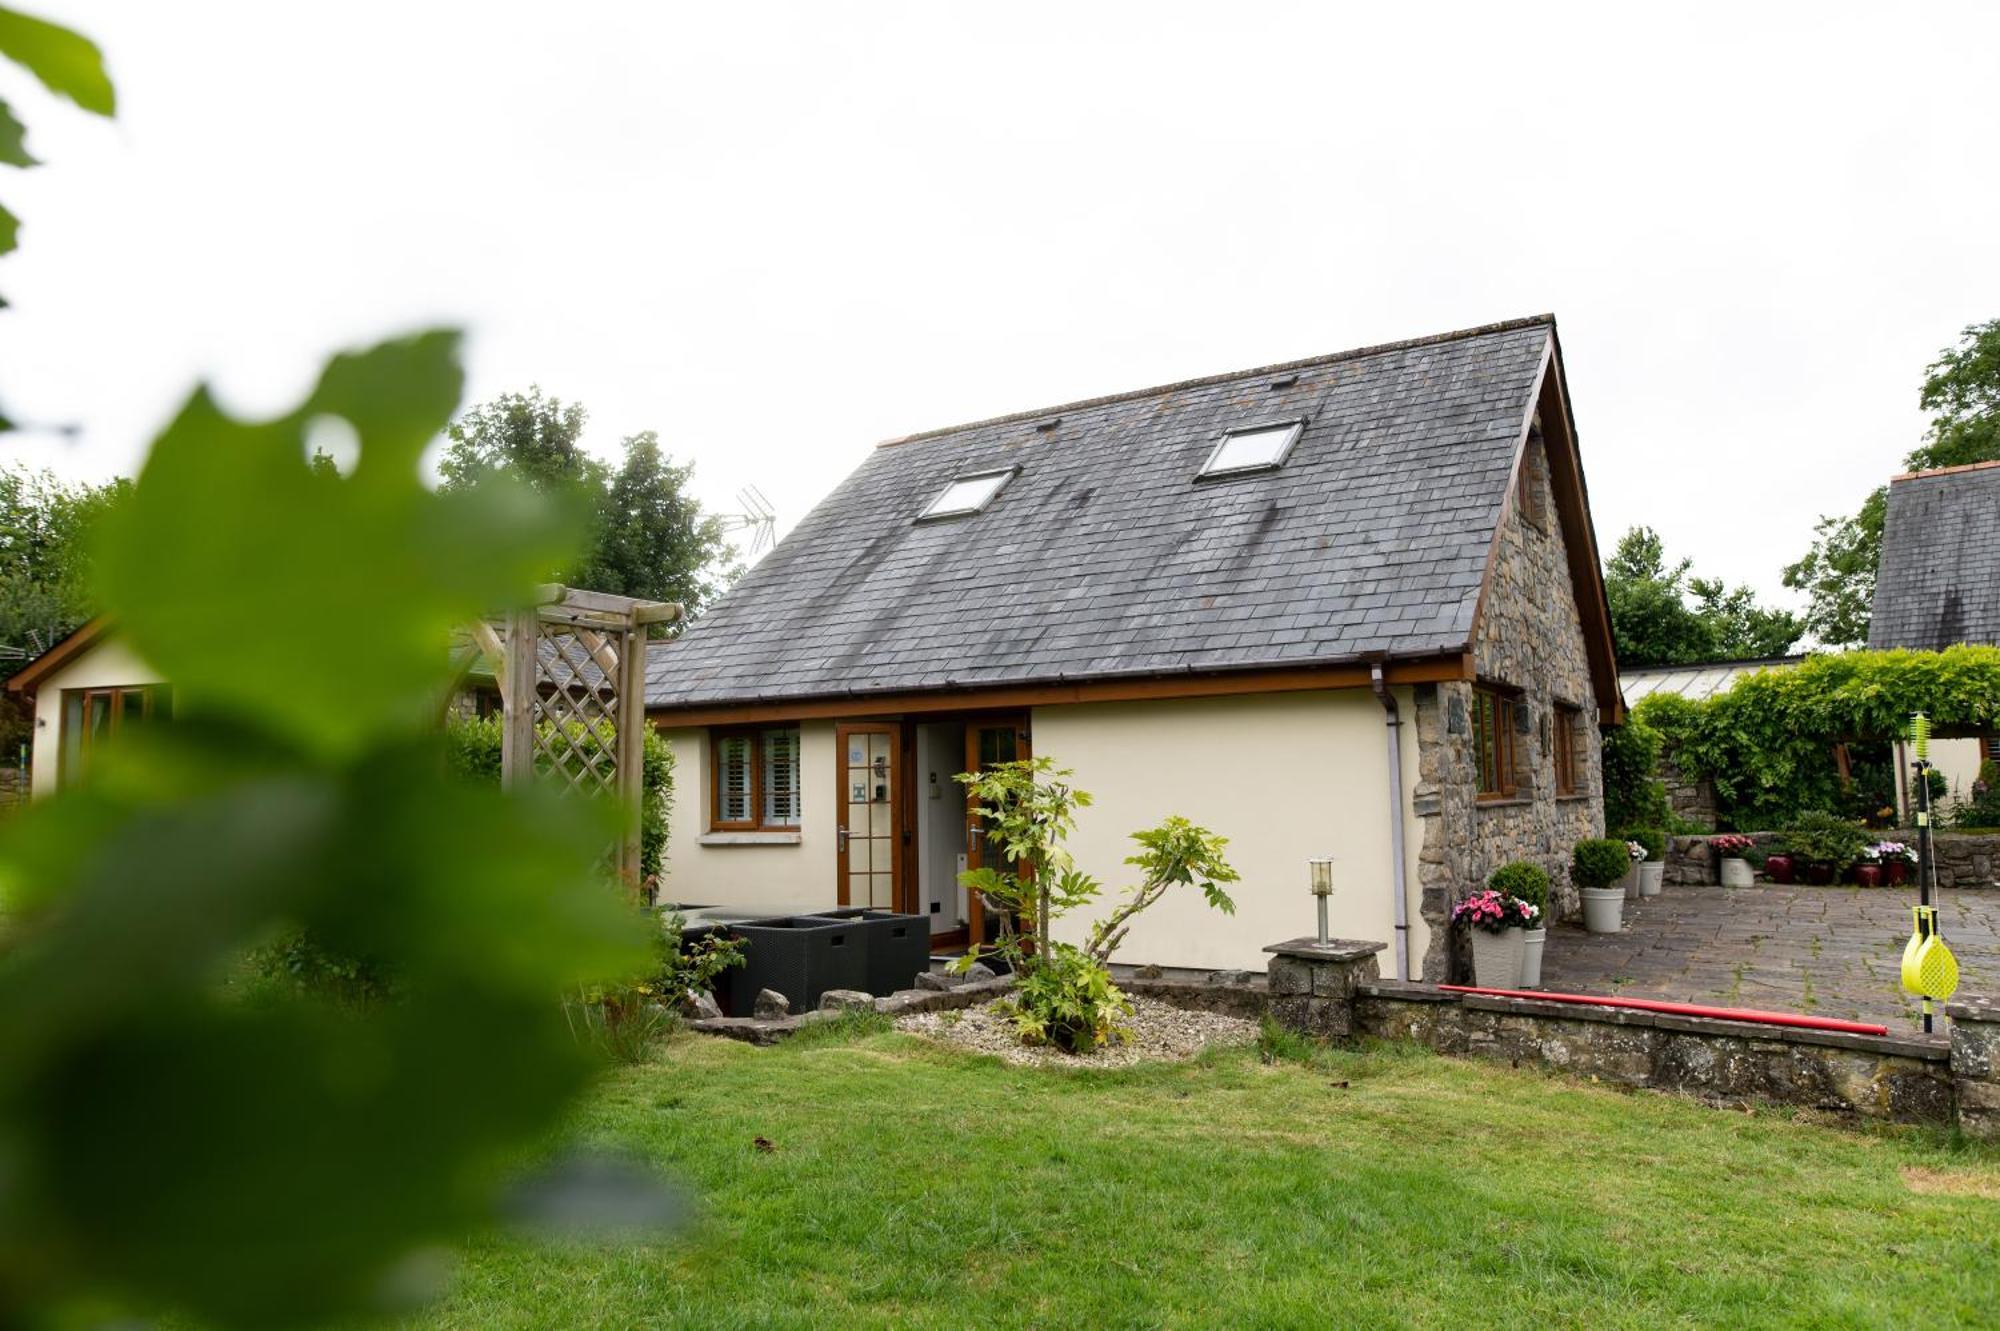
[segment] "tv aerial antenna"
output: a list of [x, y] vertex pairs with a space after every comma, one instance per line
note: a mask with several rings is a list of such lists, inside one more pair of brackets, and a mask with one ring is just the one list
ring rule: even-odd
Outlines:
[[737, 500], [741, 511], [720, 515], [720, 522], [723, 532], [746, 531], [750, 533], [748, 554], [753, 558], [765, 552], [775, 544], [776, 511], [774, 505], [754, 483], [737, 492]]

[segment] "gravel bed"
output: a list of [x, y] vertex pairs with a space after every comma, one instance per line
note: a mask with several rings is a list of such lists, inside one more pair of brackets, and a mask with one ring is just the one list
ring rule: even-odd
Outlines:
[[993, 1003], [957, 1011], [910, 1014], [897, 1020], [896, 1029], [997, 1056], [1013, 1064], [1076, 1068], [1126, 1066], [1142, 1062], [1190, 1058], [1207, 1045], [1252, 1043], [1258, 1036], [1260, 1023], [1244, 1018], [1208, 1012], [1184, 1010], [1158, 1000], [1134, 996], [1128, 1039], [1084, 1056], [1071, 1055], [1051, 1047], [1022, 1046], [1011, 1021], [995, 1012]]

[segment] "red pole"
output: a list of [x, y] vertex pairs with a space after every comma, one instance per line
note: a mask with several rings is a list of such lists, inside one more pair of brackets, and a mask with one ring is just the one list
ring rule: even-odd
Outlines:
[[1576, 1004], [1586, 1004], [1769, 1025], [1854, 1034], [1885, 1036], [1889, 1033], [1886, 1025], [1749, 1009], [1724, 1008], [1670, 1001], [1581, 995], [1554, 992], [1517, 990], [1444, 984], [1437, 987], [1445, 991]]

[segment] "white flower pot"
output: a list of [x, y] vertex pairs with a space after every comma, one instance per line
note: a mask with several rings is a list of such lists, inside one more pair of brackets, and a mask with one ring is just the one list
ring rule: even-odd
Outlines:
[[1641, 892], [1640, 861], [1634, 861], [1627, 873], [1618, 883], [1626, 900], [1637, 900]]
[[1541, 971], [1543, 951], [1547, 935], [1547, 928], [1523, 929], [1523, 945], [1520, 988], [1533, 989], [1541, 987]]
[[1648, 897], [1659, 896], [1663, 888], [1665, 862], [1649, 860], [1639, 863], [1639, 884], [1641, 896]]
[[1726, 857], [1721, 860], [1720, 877], [1723, 886], [1733, 888], [1747, 888], [1754, 885], [1754, 872], [1748, 860], [1735, 857]]
[[1605, 934], [1621, 932], [1623, 908], [1626, 896], [1622, 886], [1614, 885], [1607, 888], [1582, 888], [1581, 893], [1585, 927], [1588, 932]]
[[1496, 934], [1477, 929], [1471, 931], [1475, 984], [1480, 987], [1511, 989], [1520, 987], [1524, 946], [1524, 928], [1515, 927], [1505, 929]]

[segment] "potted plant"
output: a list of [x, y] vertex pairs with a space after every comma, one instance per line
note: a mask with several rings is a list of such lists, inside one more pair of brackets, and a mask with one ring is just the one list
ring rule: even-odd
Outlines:
[[1645, 855], [1638, 865], [1640, 895], [1646, 897], [1658, 896], [1663, 888], [1667, 840], [1664, 832], [1654, 828], [1635, 828], [1629, 834], [1630, 838], [1644, 848]]
[[1826, 812], [1803, 813], [1785, 832], [1785, 839], [1808, 884], [1827, 885], [1848, 866], [1856, 862], [1868, 840], [1860, 825]]
[[1726, 833], [1711, 837], [1708, 845], [1720, 855], [1720, 882], [1726, 888], [1747, 888], [1754, 884], [1754, 874], [1749, 856], [1756, 846], [1752, 837], [1742, 834]]
[[1511, 989], [1520, 987], [1525, 930], [1540, 921], [1540, 909], [1513, 895], [1488, 887], [1472, 894], [1453, 909], [1452, 923], [1466, 927], [1471, 934], [1475, 983], [1481, 987]]
[[1489, 878], [1489, 887], [1525, 903], [1534, 910], [1534, 920], [1522, 932], [1523, 948], [1519, 988], [1539, 988], [1542, 957], [1547, 935], [1546, 910], [1550, 879], [1546, 870], [1530, 861], [1514, 861], [1502, 866]]
[[1863, 887], [1880, 887], [1883, 882], [1883, 870], [1876, 847], [1871, 844], [1862, 847], [1853, 866], [1853, 878], [1856, 884]]
[[1901, 886], [1908, 882], [1911, 868], [1916, 864], [1916, 852], [1905, 843], [1893, 841], [1883, 841], [1871, 847], [1881, 867], [1883, 880], [1888, 886]]
[[1624, 839], [1627, 855], [1627, 872], [1618, 880], [1627, 900], [1637, 900], [1641, 894], [1641, 880], [1640, 867], [1647, 855], [1645, 845], [1628, 835]]
[[1571, 876], [1580, 889], [1586, 930], [1593, 933], [1616, 933], [1621, 931], [1625, 892], [1620, 884], [1632, 863], [1627, 842], [1601, 838], [1579, 841], [1573, 849]]
[[1796, 881], [1796, 864], [1788, 845], [1779, 837], [1765, 848], [1763, 870], [1774, 884], [1789, 885]]

